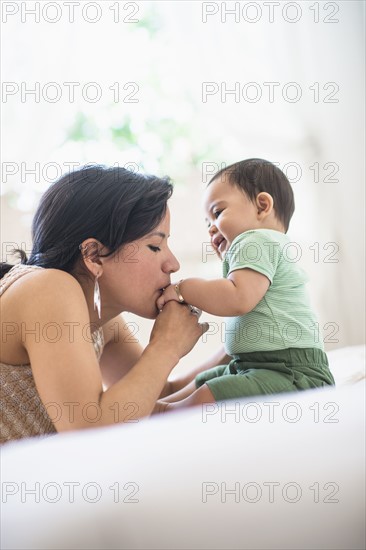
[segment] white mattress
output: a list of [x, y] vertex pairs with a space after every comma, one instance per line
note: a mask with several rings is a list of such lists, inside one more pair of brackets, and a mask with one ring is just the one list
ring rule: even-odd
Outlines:
[[365, 434], [365, 386], [361, 383], [342, 385], [343, 369], [350, 373], [365, 354], [361, 348], [348, 348], [328, 354], [340, 387], [256, 399], [213, 404], [181, 412], [159, 416], [132, 424], [58, 435], [40, 440], [32, 440], [6, 445], [2, 452], [2, 549], [8, 549], [171, 549], [361, 549], [365, 548], [365, 500], [364, 496]]

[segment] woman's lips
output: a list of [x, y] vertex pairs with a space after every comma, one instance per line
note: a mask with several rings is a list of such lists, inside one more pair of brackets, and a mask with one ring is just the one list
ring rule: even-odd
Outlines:
[[157, 288], [157, 292], [158, 292], [162, 293], [171, 283], [172, 282], [168, 281], [163, 285], [165, 286], [163, 286], [158, 289]]

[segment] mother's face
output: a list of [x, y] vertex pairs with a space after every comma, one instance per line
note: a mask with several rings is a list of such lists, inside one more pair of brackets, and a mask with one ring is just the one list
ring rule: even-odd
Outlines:
[[156, 301], [161, 293], [161, 289], [170, 283], [170, 275], [178, 270], [180, 266], [178, 261], [170, 250], [167, 242], [170, 232], [170, 214], [168, 208], [166, 214], [158, 226], [149, 234], [129, 244], [125, 245], [113, 256], [103, 259], [103, 272], [99, 280], [102, 298], [102, 307], [104, 311], [110, 311], [112, 317], [123, 311], [128, 311], [146, 318], [155, 318], [157, 314]]

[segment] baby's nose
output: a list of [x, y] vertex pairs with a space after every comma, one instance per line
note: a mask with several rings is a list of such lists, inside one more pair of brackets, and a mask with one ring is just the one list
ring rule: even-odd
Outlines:
[[209, 228], [209, 235], [211, 236], [218, 231], [217, 230], [217, 229], [215, 225], [213, 223]]

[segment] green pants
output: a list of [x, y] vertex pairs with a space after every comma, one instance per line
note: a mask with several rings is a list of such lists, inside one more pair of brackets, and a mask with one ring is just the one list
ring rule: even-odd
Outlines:
[[322, 350], [315, 348], [287, 348], [289, 349], [263, 352], [246, 353], [233, 356], [233, 360], [227, 365], [221, 365], [205, 371], [196, 376], [195, 381], [197, 388], [206, 383], [217, 401], [259, 395], [298, 391], [331, 385], [335, 383], [330, 371], [326, 354]]

